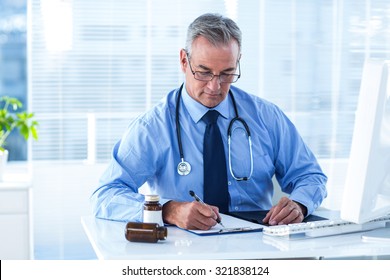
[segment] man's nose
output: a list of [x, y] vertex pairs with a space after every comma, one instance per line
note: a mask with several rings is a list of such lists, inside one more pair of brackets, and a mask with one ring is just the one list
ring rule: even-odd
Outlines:
[[220, 89], [221, 86], [220, 77], [219, 75], [214, 75], [213, 79], [212, 80], [208, 82], [208, 87], [214, 91]]

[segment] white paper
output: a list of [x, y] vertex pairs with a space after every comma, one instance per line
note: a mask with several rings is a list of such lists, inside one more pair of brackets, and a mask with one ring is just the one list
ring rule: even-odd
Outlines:
[[254, 223], [244, 220], [227, 215], [223, 214], [220, 214], [221, 218], [221, 221], [224, 226], [224, 227], [219, 224], [216, 225], [209, 230], [188, 230], [191, 232], [200, 235], [221, 234], [228, 233], [243, 232], [260, 230], [266, 226]]

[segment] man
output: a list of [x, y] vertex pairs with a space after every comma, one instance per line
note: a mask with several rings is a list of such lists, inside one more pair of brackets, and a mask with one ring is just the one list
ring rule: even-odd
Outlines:
[[[111, 163], [101, 179], [100, 186], [91, 197], [96, 217], [117, 220], [141, 221], [144, 197], [138, 190], [147, 181], [150, 193], [160, 194], [162, 206], [164, 223], [174, 224], [182, 228], [207, 230], [216, 224], [219, 217], [219, 208], [226, 207], [225, 212], [271, 209], [263, 221], [272, 225], [300, 222], [320, 205], [326, 194], [325, 184], [327, 180], [312, 153], [302, 140], [294, 126], [278, 107], [258, 97], [249, 94], [231, 85], [240, 77], [241, 31], [233, 20], [214, 14], [206, 14], [197, 18], [188, 28], [186, 47], [180, 51], [180, 64], [186, 80], [182, 87], [169, 93], [163, 101], [131, 123], [121, 140], [114, 147]], [[213, 137], [214, 148], [206, 147], [208, 126], [205, 115], [210, 111], [215, 111], [217, 128], [209, 128], [222, 137], [222, 143], [217, 145]], [[290, 194], [272, 207], [271, 200], [273, 193], [272, 178], [275, 175], [284, 193]], [[188, 194], [191, 190], [205, 199], [206, 204], [198, 203]], [[231, 145], [228, 145], [227, 132], [232, 119], [238, 116], [240, 120], [233, 123], [231, 130]], [[191, 166], [190, 173], [186, 168], [187, 160]], [[249, 132], [251, 136], [252, 146], [248, 144]], [[215, 205], [212, 201], [220, 201], [222, 205]], [[217, 195], [208, 195], [217, 189]], [[182, 163], [182, 169], [176, 167]]]

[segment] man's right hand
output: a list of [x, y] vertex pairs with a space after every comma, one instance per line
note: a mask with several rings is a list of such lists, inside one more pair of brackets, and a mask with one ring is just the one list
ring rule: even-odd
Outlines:
[[196, 201], [190, 202], [185, 202], [169, 201], [163, 205], [163, 218], [164, 222], [169, 224], [173, 224], [181, 228], [187, 229], [208, 230], [217, 224], [216, 220], [219, 215], [218, 207], [202, 204]]

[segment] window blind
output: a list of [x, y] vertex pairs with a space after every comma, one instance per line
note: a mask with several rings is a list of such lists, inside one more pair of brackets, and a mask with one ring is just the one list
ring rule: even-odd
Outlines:
[[[182, 1], [129, 1], [125, 0], [107, 1], [103, 0], [93, 1], [84, 0], [76, 1], [45, 1], [33, 0], [31, 6], [31, 33], [30, 56], [31, 71], [30, 75], [32, 108], [40, 122], [40, 140], [32, 145], [33, 159], [46, 159], [55, 160], [71, 159], [108, 160], [113, 143], [118, 140], [131, 120], [155, 104], [166, 94], [182, 82], [182, 76], [179, 66], [179, 51], [184, 45], [187, 26], [195, 17], [210, 10], [225, 14], [225, 1], [200, 1], [195, 4]], [[95, 155], [87, 147], [95, 143]], [[91, 134], [97, 138], [92, 140]], [[94, 130], [90, 131], [93, 123]]]
[[183, 80], [179, 65], [179, 50], [184, 46], [187, 26], [196, 17], [205, 12], [217, 12], [231, 17], [236, 20], [243, 32], [243, 44], [241, 64], [242, 77], [236, 85], [251, 93], [266, 98], [281, 107], [297, 126], [305, 140], [319, 158], [348, 157], [363, 62], [368, 57], [389, 58], [390, 5], [388, 1], [352, 0], [337, 1], [281, 0], [242, 1], [238, 0], [201, 0], [197, 1], [161, 0], [134, 1], [122, 0], [31, 0], [29, 8], [29, 87], [30, 105], [40, 122], [40, 140], [32, 143], [32, 158], [38, 160], [42, 159], [59, 160], [70, 159], [96, 161], [107, 161], [113, 145], [120, 137], [131, 120], [155, 104], [172, 89], [178, 87]]

